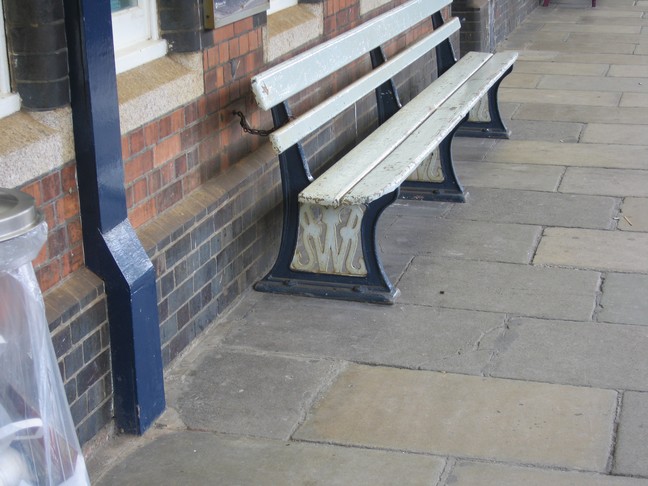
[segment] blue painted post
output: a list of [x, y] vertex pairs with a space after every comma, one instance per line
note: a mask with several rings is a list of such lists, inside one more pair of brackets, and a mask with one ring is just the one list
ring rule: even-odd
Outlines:
[[165, 409], [163, 377], [154, 269], [128, 220], [125, 193], [110, 4], [109, 0], [64, 0], [69, 57], [74, 134], [86, 265], [105, 281], [110, 328], [115, 415], [117, 427], [127, 433], [142, 434]]

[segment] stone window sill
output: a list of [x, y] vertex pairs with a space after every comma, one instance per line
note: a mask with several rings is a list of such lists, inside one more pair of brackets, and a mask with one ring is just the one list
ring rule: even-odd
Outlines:
[[201, 96], [204, 92], [204, 86], [202, 72], [202, 53], [191, 53], [189, 54], [171, 54], [125, 72], [117, 76], [120, 118], [120, 126], [122, 135], [140, 127], [156, 119]]
[[[75, 159], [71, 109], [66, 107], [56, 110], [36, 112], [19, 111], [0, 119], [0, 187], [18, 187]], [[201, 96], [204, 92], [202, 73], [202, 58], [200, 53], [169, 55], [118, 75], [117, 79], [119, 96], [121, 133], [126, 133], [148, 123]]]
[[392, 0], [360, 0], [360, 14], [361, 16], [390, 2]]
[[300, 47], [305, 45], [323, 35], [323, 4], [300, 4], [299, 5], [287, 8], [268, 16], [264, 54], [265, 62], [271, 62]]

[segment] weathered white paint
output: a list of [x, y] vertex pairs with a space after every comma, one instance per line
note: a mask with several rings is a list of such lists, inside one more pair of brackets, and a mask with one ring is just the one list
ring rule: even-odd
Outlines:
[[484, 96], [470, 112], [469, 117], [469, 121], [474, 122], [490, 122], [491, 120], [489, 108], [489, 104], [488, 97]]
[[[373, 139], [372, 143], [364, 142], [323, 175], [334, 171], [334, 177], [329, 177], [320, 183], [321, 177], [315, 181], [299, 195], [300, 202], [307, 202], [330, 206], [366, 204], [394, 190], [437, 148], [440, 143], [510, 67], [517, 58], [517, 53], [511, 52], [497, 53], [467, 80], [454, 80], [459, 82], [459, 88], [450, 88], [450, 94], [439, 108], [434, 111], [424, 122], [417, 125], [418, 119], [411, 119], [405, 109], [408, 105], [372, 134]], [[372, 145], [382, 143], [387, 144], [389, 155], [380, 159], [367, 170], [361, 165], [359, 171], [363, 174], [359, 178], [354, 176], [355, 166], [358, 161], [366, 163], [361, 155], [356, 160], [352, 154], [373, 149]], [[389, 134], [404, 125], [412, 125], [416, 126], [407, 139], [393, 148], [393, 140], [388, 140]], [[423, 93], [412, 103], [419, 106], [419, 98]], [[340, 170], [336, 167], [343, 161], [344, 165]], [[438, 79], [429, 89], [440, 83]], [[456, 70], [452, 68], [446, 75]]]
[[408, 66], [429, 52], [441, 42], [460, 29], [460, 22], [456, 18], [446, 24], [399, 54], [315, 107], [271, 134], [270, 139], [276, 152], [280, 153], [311, 133], [386, 81], [392, 78]]
[[451, 0], [412, 0], [349, 31], [286, 61], [252, 78], [252, 89], [260, 107], [267, 110], [367, 53], [374, 48], [384, 43], [451, 3]]
[[488, 63], [449, 97], [447, 101], [424, 122], [410, 137], [379, 164], [341, 199], [341, 204], [363, 204], [376, 199], [396, 189], [441, 142], [488, 91], [517, 58], [517, 53], [500, 53], [494, 55]]
[[305, 189], [300, 195], [300, 201], [333, 205], [340, 204], [342, 197], [370, 171], [401, 144], [411, 133], [445, 102], [448, 97], [492, 57], [490, 53], [469, 52], [448, 71], [442, 75], [385, 123], [379, 127], [363, 141]]
[[360, 235], [361, 225], [366, 206], [342, 206], [335, 208], [301, 203], [299, 215], [299, 232], [297, 248], [291, 264], [291, 269], [304, 272], [356, 276], [366, 276], [367, 272], [363, 256]]
[[408, 177], [407, 180], [410, 181], [429, 182], [438, 183], [443, 182], [445, 179], [440, 163], [440, 158], [438, 150], [434, 150]]

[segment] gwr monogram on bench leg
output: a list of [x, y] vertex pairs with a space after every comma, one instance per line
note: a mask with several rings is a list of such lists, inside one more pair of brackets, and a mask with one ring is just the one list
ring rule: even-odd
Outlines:
[[361, 222], [366, 209], [365, 205], [356, 205], [333, 207], [329, 207], [300, 203], [298, 244], [290, 268], [296, 271], [353, 276], [367, 276], [367, 271], [361, 246]]

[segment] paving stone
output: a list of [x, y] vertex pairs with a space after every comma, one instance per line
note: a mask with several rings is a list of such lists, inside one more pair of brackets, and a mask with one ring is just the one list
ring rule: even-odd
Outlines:
[[466, 186], [487, 187], [507, 189], [506, 188], [523, 190], [542, 191], [552, 192], [556, 190], [565, 169], [557, 166], [551, 167], [547, 166], [524, 164], [501, 164], [478, 161], [479, 162], [457, 162], [455, 166], [459, 179]]
[[[581, 142], [587, 143], [625, 144], [630, 145], [644, 145], [642, 137], [645, 130], [638, 126], [615, 124], [601, 124], [589, 123], [581, 138]], [[641, 131], [642, 135], [638, 135]]]
[[643, 78], [623, 78], [580, 76], [554, 75], [545, 75], [538, 84], [538, 88], [543, 89], [551, 89], [589, 91], [587, 90], [600, 91], [623, 92], [642, 92], [644, 93], [648, 91], [648, 85]]
[[648, 55], [648, 44], [641, 44], [643, 45], [638, 45], [634, 52], [634, 54], [639, 55]]
[[332, 358], [365, 363], [409, 368], [478, 374], [488, 361], [498, 334], [504, 331], [504, 315], [500, 314], [397, 304], [393, 306], [377, 306], [348, 302], [333, 302], [325, 300], [254, 293], [248, 296], [255, 303], [236, 310], [231, 316], [231, 331], [223, 341], [223, 345], [272, 352], [286, 353], [317, 358]]
[[581, 32], [600, 34], [637, 34], [641, 33], [641, 26], [609, 25], [592, 25], [569, 23], [547, 23], [542, 29], [542, 31], [551, 32], [572, 32], [576, 33]]
[[620, 92], [591, 91], [575, 90], [549, 89], [536, 89], [508, 88], [501, 90], [498, 98], [500, 102], [506, 102], [554, 104], [558, 104], [572, 106], [576, 105], [593, 106], [614, 107], [618, 106], [621, 96]]
[[648, 353], [643, 352], [648, 344], [648, 330], [642, 326], [627, 326], [608, 324], [596, 324], [584, 322], [549, 321], [537, 319], [515, 318], [508, 323], [509, 330], [499, 336], [495, 358], [484, 371], [490, 376], [604, 388], [642, 390], [648, 389], [646, 378], [648, 371]]
[[584, 229], [564, 228], [547, 228], [542, 238], [534, 260], [534, 264], [541, 265], [555, 265], [598, 270], [637, 273], [648, 273], [648, 234], [616, 231], [601, 231]]
[[594, 196], [510, 190], [472, 188], [467, 202], [463, 204], [455, 204], [450, 210], [447, 217], [451, 219], [462, 219], [508, 223], [514, 223], [549, 226], [558, 226], [607, 229], [612, 227], [613, 219], [616, 215], [616, 200], [612, 198], [603, 196]]
[[176, 432], [162, 437], [144, 446], [106, 474], [96, 486], [149, 485], [256, 485], [261, 486], [346, 485], [389, 486], [400, 483], [406, 476], [408, 485], [435, 486], [444, 466], [443, 459], [427, 456], [299, 443], [228, 437], [202, 432]]
[[540, 62], [536, 61], [518, 61], [515, 65], [515, 73], [541, 74], [543, 75], [550, 74], [585, 75], [598, 76], [604, 76], [608, 71], [610, 66], [608, 64], [598, 63], [591, 64], [581, 63]]
[[528, 225], [487, 223], [475, 221], [452, 221], [427, 218], [423, 221], [419, 216], [400, 216], [386, 231], [378, 242], [384, 254], [403, 253], [409, 255], [427, 254], [439, 257], [464, 258], [468, 259], [517, 263], [529, 263], [533, 255], [542, 232], [541, 227]]
[[502, 88], [506, 87], [523, 88], [534, 88], [538, 83], [541, 77], [541, 76], [537, 74], [533, 74], [519, 73], [515, 71], [505, 78], [501, 84]]
[[559, 189], [560, 192], [597, 195], [606, 195], [623, 197], [626, 196], [634, 196], [643, 197], [648, 196], [648, 170], [611, 169], [605, 168], [568, 168]]
[[623, 93], [620, 103], [620, 107], [631, 107], [648, 108], [648, 94], [642, 93]]
[[605, 469], [612, 437], [617, 398], [616, 392], [603, 390], [430, 372], [352, 365], [340, 377], [319, 402], [295, 434], [295, 438], [313, 441], [503, 461], [601, 471]]
[[440, 260], [422, 256], [416, 257], [399, 284], [402, 293], [400, 299], [404, 303], [418, 303], [438, 307], [508, 313], [518, 315], [573, 320], [590, 320], [594, 309], [595, 295], [599, 280], [599, 273], [555, 268], [546, 268], [512, 264], [455, 260]]
[[623, 398], [613, 471], [616, 474], [648, 476], [648, 463], [646, 459], [648, 455], [648, 393], [641, 393], [625, 392]]
[[538, 140], [569, 143], [576, 143], [580, 138], [585, 125], [578, 123], [554, 122], [519, 120], [515, 120], [514, 124], [511, 128], [513, 132], [511, 136], [511, 140]]
[[603, 293], [601, 301], [601, 310], [599, 314], [599, 321], [607, 322], [632, 324], [648, 326], [648, 275], [608, 273], [603, 286]]
[[182, 421], [191, 429], [282, 439], [287, 439], [300, 420], [323, 384], [328, 383], [337, 372], [337, 366], [330, 362], [223, 352], [210, 348], [204, 350], [195, 360], [193, 369], [167, 386], [168, 406], [177, 410]]
[[619, 221], [619, 229], [626, 231], [633, 231], [648, 232], [648, 198], [635, 198], [629, 197], [624, 199], [622, 207], [622, 215]]
[[578, 53], [564, 52], [554, 53], [553, 59], [558, 62], [571, 62], [598, 63], [620, 64], [637, 65], [648, 64], [648, 55], [639, 55], [639, 53], [622, 54], [598, 53], [593, 52], [591, 53], [582, 52]]
[[[614, 43], [596, 44], [584, 42], [571, 41], [564, 42], [560, 40], [560, 33], [555, 39], [546, 41], [541, 39], [537, 41], [533, 41], [526, 43], [521, 47], [517, 47], [515, 43], [503, 42], [498, 46], [498, 49], [510, 49], [521, 48], [529, 50], [550, 51], [560, 51], [563, 53], [590, 53], [615, 54], [615, 58], [621, 55], [632, 55], [635, 51], [635, 44], [629, 43]], [[596, 62], [598, 61], [589, 59], [582, 62]], [[602, 58], [599, 62], [604, 62]]]
[[632, 65], [612, 65], [607, 75], [613, 77], [648, 77], [648, 66]]
[[641, 107], [609, 107], [562, 105], [540, 104], [525, 104], [518, 109], [514, 115], [514, 120], [525, 120], [554, 121], [586, 123], [648, 124], [648, 110]]
[[580, 143], [576, 144], [571, 144], [536, 141], [525, 141], [505, 140], [493, 146], [484, 157], [485, 161], [508, 163], [520, 163], [596, 167], [642, 169], [646, 167], [645, 162], [648, 158], [648, 146], [633, 146]]
[[600, 474], [581, 472], [552, 470], [535, 468], [473, 462], [461, 461], [455, 467], [443, 486], [518, 486], [522, 485], [537, 486], [648, 486], [648, 480], [642, 479], [618, 477]]

